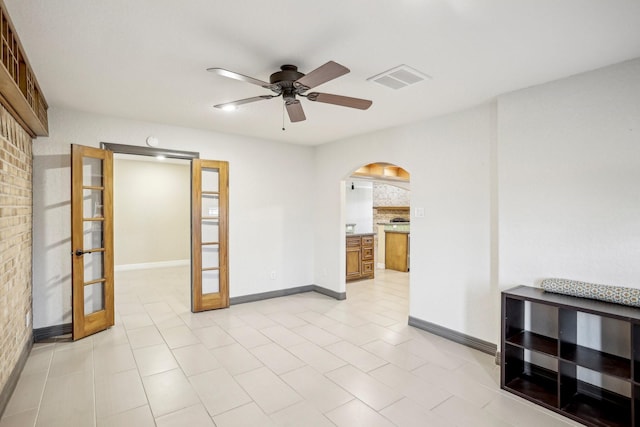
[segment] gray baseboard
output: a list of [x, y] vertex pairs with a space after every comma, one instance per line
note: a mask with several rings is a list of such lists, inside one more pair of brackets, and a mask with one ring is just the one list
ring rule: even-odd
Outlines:
[[313, 291], [333, 298], [337, 300], [345, 300], [346, 298], [346, 292], [338, 292], [322, 287], [315, 285], [313, 285]]
[[340, 300], [346, 299], [346, 292], [338, 292], [315, 285], [306, 285], [297, 287], [261, 293], [239, 296], [230, 298], [230, 305], [235, 305], [244, 303], [253, 302], [274, 298], [275, 298], [313, 291]]
[[441, 326], [424, 320], [409, 316], [408, 324], [415, 327], [426, 331], [458, 343], [491, 355], [495, 357], [497, 350], [497, 345]]
[[56, 325], [35, 329], [33, 331], [33, 342], [40, 342], [45, 340], [63, 335], [72, 333], [72, 323], [67, 323], [65, 324]]
[[31, 350], [33, 343], [33, 339], [29, 338], [25, 344], [18, 360], [7, 380], [7, 381], [0, 391], [0, 417], [1, 419], [17, 384], [21, 373], [25, 365]]

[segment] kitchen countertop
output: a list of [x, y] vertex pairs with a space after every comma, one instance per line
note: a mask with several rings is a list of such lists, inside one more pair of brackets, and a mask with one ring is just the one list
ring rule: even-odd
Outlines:
[[410, 234], [410, 231], [394, 230], [385, 230], [385, 233], [389, 233], [406, 234]]
[[377, 233], [371, 232], [368, 233], [346, 233], [346, 236], [349, 237], [357, 237], [374, 235]]

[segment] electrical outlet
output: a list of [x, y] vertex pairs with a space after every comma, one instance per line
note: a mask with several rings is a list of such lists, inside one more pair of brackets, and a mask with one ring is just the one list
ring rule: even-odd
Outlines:
[[25, 318], [25, 327], [28, 328], [29, 328], [30, 324], [30, 313], [28, 313], [30, 312], [26, 313]]
[[272, 280], [276, 280], [277, 276], [277, 275], [276, 271], [272, 271], [270, 274], [270, 279]]

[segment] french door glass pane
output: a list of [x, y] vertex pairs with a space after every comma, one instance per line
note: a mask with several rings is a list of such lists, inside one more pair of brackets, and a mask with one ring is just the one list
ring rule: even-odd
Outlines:
[[99, 218], [103, 217], [103, 194], [102, 190], [84, 189], [83, 192], [83, 218]]
[[218, 220], [202, 220], [202, 242], [218, 242], [219, 238], [219, 224]]
[[85, 286], [84, 287], [84, 314], [87, 315], [104, 309], [104, 284], [101, 282]]
[[202, 170], [202, 192], [219, 192], [218, 182], [219, 178], [219, 173], [218, 169], [204, 168]]
[[215, 268], [219, 267], [219, 245], [204, 245], [202, 248], [202, 268]]
[[86, 253], [83, 255], [84, 271], [84, 282], [90, 282], [94, 280], [100, 279], [104, 277], [103, 252], [95, 252], [91, 253]]
[[102, 186], [103, 184], [102, 159], [85, 157], [83, 159], [83, 186]]
[[202, 294], [219, 293], [219, 270], [211, 270], [207, 271], [202, 271]]
[[219, 195], [214, 195], [209, 194], [202, 196], [202, 217], [210, 217], [215, 216], [216, 218], [219, 214]]
[[97, 249], [102, 248], [103, 238], [102, 221], [83, 221], [83, 247], [85, 251], [91, 249]]

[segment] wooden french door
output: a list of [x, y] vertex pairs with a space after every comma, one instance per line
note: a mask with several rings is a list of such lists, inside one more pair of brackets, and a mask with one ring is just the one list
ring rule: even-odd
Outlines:
[[76, 340], [106, 329], [114, 324], [113, 239], [112, 177], [113, 173], [113, 157], [111, 151], [77, 145], [72, 145], [71, 160], [71, 185], [72, 291], [73, 340]]
[[197, 159], [192, 159], [192, 311], [197, 312], [220, 308], [229, 307], [228, 261], [228, 162]]

